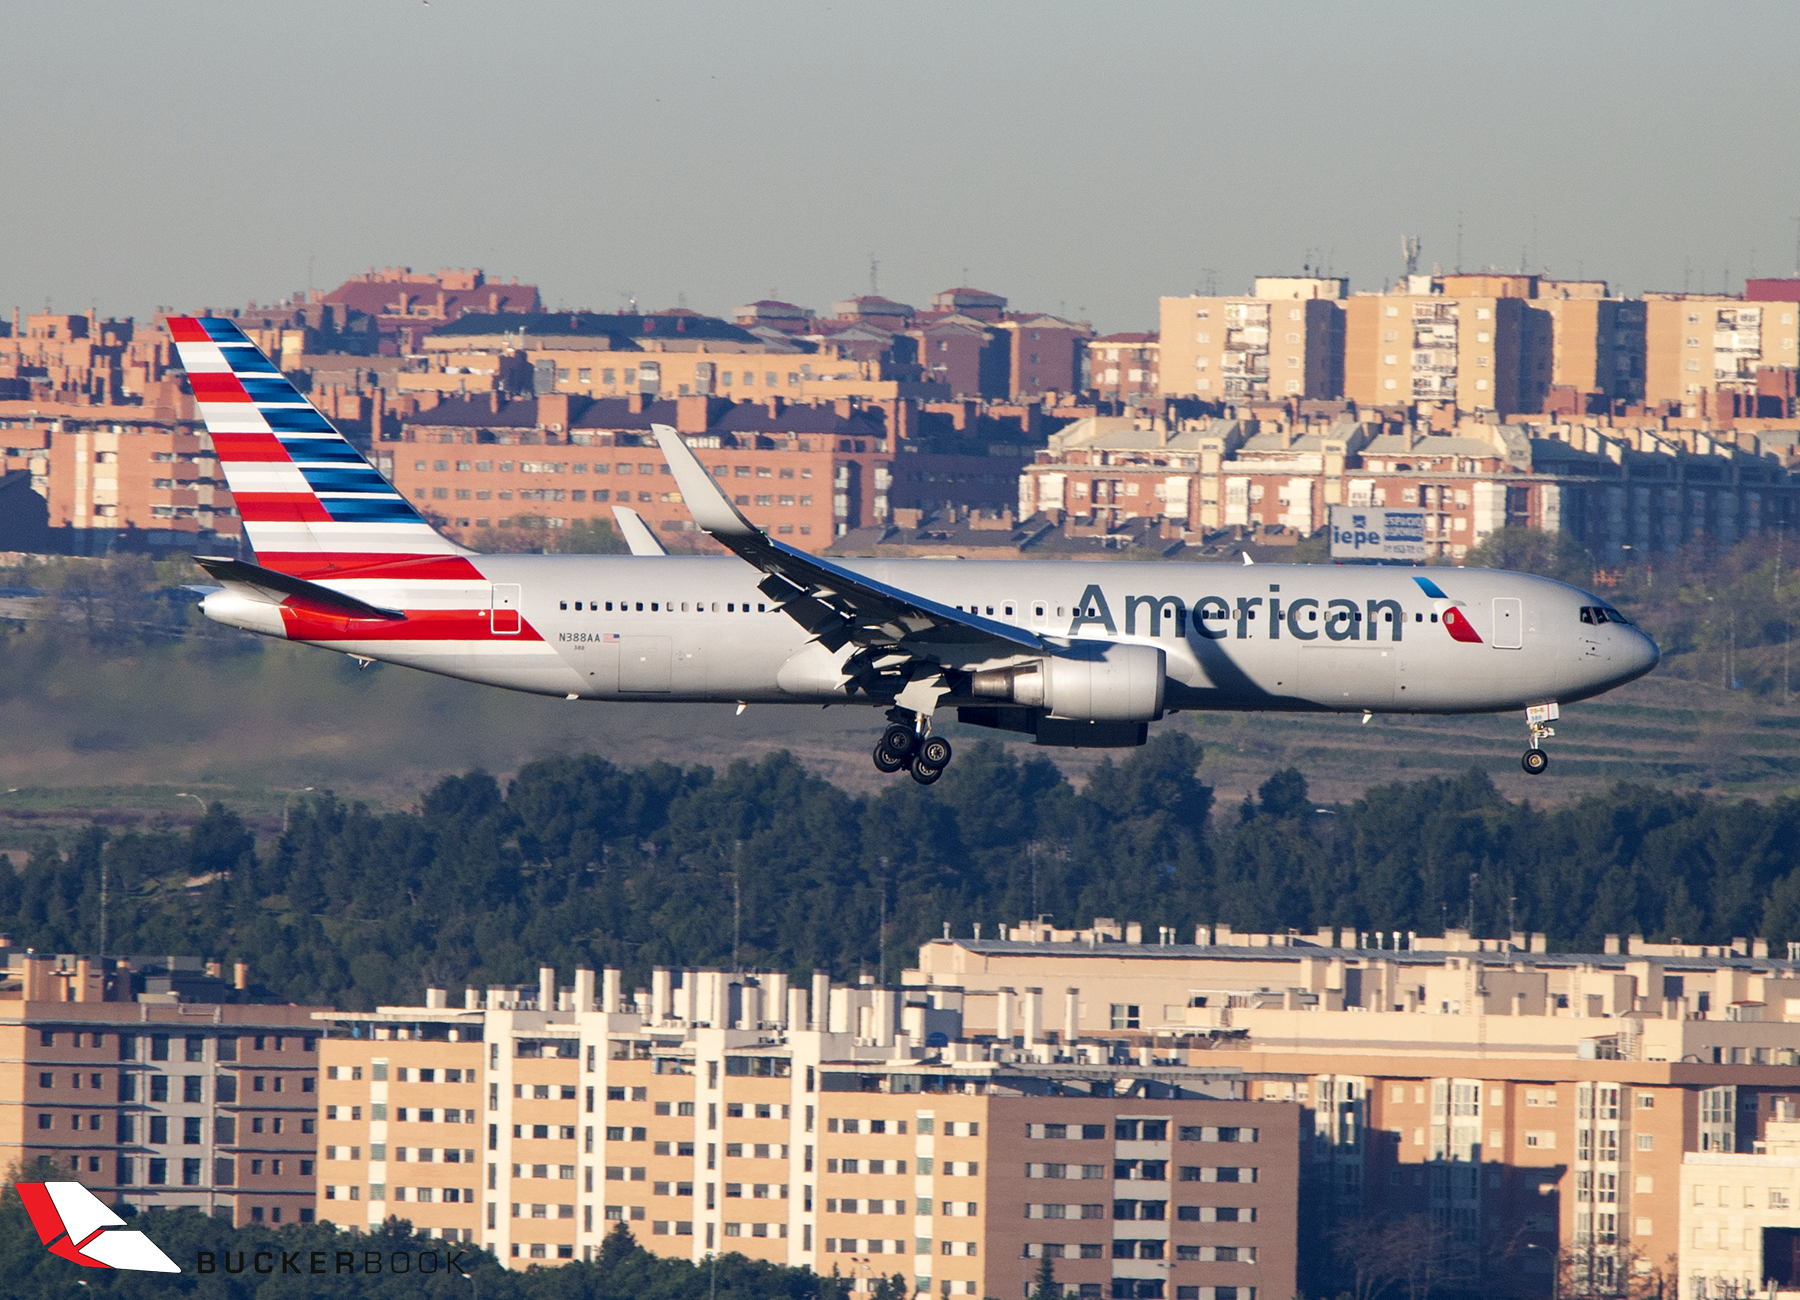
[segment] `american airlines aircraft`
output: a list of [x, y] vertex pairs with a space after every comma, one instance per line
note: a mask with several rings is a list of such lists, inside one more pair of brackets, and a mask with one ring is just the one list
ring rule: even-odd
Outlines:
[[242, 629], [476, 682], [574, 700], [871, 705], [888, 721], [873, 751], [876, 767], [932, 784], [951, 760], [951, 744], [932, 729], [939, 712], [953, 707], [960, 722], [1031, 735], [1042, 745], [1116, 747], [1143, 744], [1150, 723], [1180, 710], [1401, 713], [1526, 712], [1525, 771], [1541, 774], [1558, 705], [1600, 694], [1649, 672], [1660, 659], [1656, 644], [1601, 598], [1559, 582], [1505, 571], [1319, 566], [823, 559], [769, 538], [738, 511], [674, 428], [654, 432], [696, 525], [733, 553], [726, 558], [665, 556], [635, 515], [619, 520], [637, 555], [479, 555], [445, 538], [331, 426], [229, 318], [171, 318], [167, 321], [258, 561], [199, 557], [219, 585], [201, 603], [207, 617]]

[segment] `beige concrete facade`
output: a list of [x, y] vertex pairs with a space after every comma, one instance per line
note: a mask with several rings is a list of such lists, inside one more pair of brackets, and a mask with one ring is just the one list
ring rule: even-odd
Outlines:
[[1517, 297], [1454, 297], [1447, 276], [1443, 293], [1360, 295], [1345, 302], [1344, 396], [1366, 405], [1441, 405], [1458, 411], [1492, 411], [1502, 416], [1539, 410], [1551, 376], [1551, 338], [1549, 317], [1528, 300]]
[[574, 987], [558, 988], [548, 969], [537, 987], [472, 990], [458, 1010], [433, 991], [425, 1007], [319, 1015], [332, 1025], [322, 1051], [320, 1214], [345, 1227], [368, 1227], [400, 1215], [440, 1237], [487, 1247], [513, 1267], [591, 1257], [613, 1224], [623, 1222], [651, 1252], [694, 1260], [722, 1250], [847, 1276], [858, 1293], [897, 1273], [917, 1293], [998, 1297], [1027, 1284], [1048, 1250], [1068, 1295], [1153, 1300], [1230, 1300], [1293, 1294], [1300, 1109], [1290, 1100], [1247, 1103], [1239, 1074], [1169, 1056], [1146, 1081], [1139, 1063], [1115, 1061], [1106, 1044], [1021, 1047], [1010, 1037], [969, 1040], [953, 1008], [873, 986], [790, 988], [784, 976], [657, 970], [651, 988], [624, 999], [617, 972], [576, 972]]
[[1800, 365], [1800, 302], [1747, 302], [1735, 297], [1652, 294], [1645, 299], [1645, 397], [1647, 401], [1677, 403], [1686, 417], [1716, 414], [1721, 394], [1755, 392], [1759, 369], [1792, 369]]
[[1159, 364], [1160, 395], [1236, 403], [1287, 398], [1337, 398], [1344, 380], [1344, 319], [1340, 304], [1332, 299], [1189, 296], [1160, 299]]
[[[971, 1036], [1027, 1025], [1026, 1037], [1128, 1035], [1155, 1055], [1204, 1033], [1216, 1056], [1258, 1079], [1249, 1096], [1302, 1102], [1319, 1125], [1309, 1182], [1321, 1206], [1343, 1213], [1435, 1213], [1484, 1250], [1528, 1241], [1546, 1293], [1552, 1257], [1590, 1271], [1660, 1269], [1672, 1278], [1678, 1229], [1689, 1244], [1691, 1164], [1777, 1141], [1782, 1130], [1766, 1128], [1800, 1103], [1790, 1080], [1800, 1044], [1800, 962], [1770, 958], [1760, 942], [1725, 949], [1611, 940], [1602, 954], [1548, 954], [1540, 935], [1481, 940], [1453, 930], [1444, 941], [1389, 934], [1244, 935], [1209, 926], [1189, 945], [1099, 919], [1084, 931], [1013, 926], [1004, 939], [938, 941], [925, 945], [907, 984], [956, 1002]], [[1710, 1257], [1679, 1272], [1738, 1276], [1743, 1261]], [[1768, 1177], [1786, 1187], [1796, 1176], [1788, 1169]]]
[[1647, 316], [1645, 303], [1609, 298], [1540, 296], [1535, 305], [1549, 315], [1552, 333], [1551, 384], [1583, 394], [1601, 395], [1612, 401], [1633, 403], [1645, 401], [1645, 328]]
[[[1778, 1292], [1799, 1290], [1800, 1196], [1800, 1123], [1795, 1122], [1796, 1098], [1782, 1097], [1765, 1125], [1765, 1139], [1749, 1152], [1689, 1152], [1684, 1156], [1681, 1171], [1679, 1234], [1675, 1242], [1682, 1295], [1688, 1298], [1773, 1296]], [[1714, 1106], [1737, 1100], [1720, 1097]]]

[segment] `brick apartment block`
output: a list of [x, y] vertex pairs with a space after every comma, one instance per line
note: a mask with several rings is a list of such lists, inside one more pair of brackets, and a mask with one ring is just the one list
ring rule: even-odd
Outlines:
[[68, 1178], [84, 1183], [107, 1201], [149, 1208], [192, 1208], [237, 1224], [310, 1222], [314, 1212], [319, 1026], [310, 1018], [314, 1008], [206, 1000], [232, 994], [223, 981], [203, 975], [196, 960], [134, 958], [123, 962], [36, 955], [8, 948], [0, 983], [0, 1162], [9, 1167], [46, 1157]]
[[666, 422], [681, 431], [749, 519], [804, 550], [822, 550], [843, 532], [886, 517], [893, 456], [887, 430], [846, 401], [824, 406], [788, 405], [776, 397], [759, 404], [696, 396], [657, 402], [640, 397], [593, 399], [556, 395], [518, 401], [447, 399], [409, 419], [401, 442], [378, 445], [379, 467], [401, 491], [455, 535], [472, 537], [486, 530], [612, 519], [612, 505], [630, 503], [658, 533], [697, 547], [713, 545], [698, 536], [649, 427]]

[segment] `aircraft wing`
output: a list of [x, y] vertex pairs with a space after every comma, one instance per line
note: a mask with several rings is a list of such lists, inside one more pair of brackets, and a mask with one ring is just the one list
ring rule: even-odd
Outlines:
[[666, 552], [637, 512], [629, 507], [616, 505], [611, 508], [621, 535], [627, 544], [630, 554], [637, 556], [666, 556]]
[[768, 576], [758, 587], [830, 651], [853, 642], [865, 647], [889, 646], [927, 659], [979, 659], [1046, 650], [1042, 639], [1030, 631], [956, 609], [872, 579], [768, 537], [738, 511], [673, 427], [653, 424], [653, 429], [695, 523], [704, 531]]

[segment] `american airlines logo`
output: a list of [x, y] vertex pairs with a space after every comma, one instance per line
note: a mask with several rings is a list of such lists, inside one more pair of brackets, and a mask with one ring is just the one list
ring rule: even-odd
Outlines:
[[178, 1266], [141, 1231], [123, 1230], [125, 1222], [79, 1182], [19, 1183], [14, 1184], [37, 1232], [49, 1252], [85, 1267], [132, 1271], [181, 1272]]

